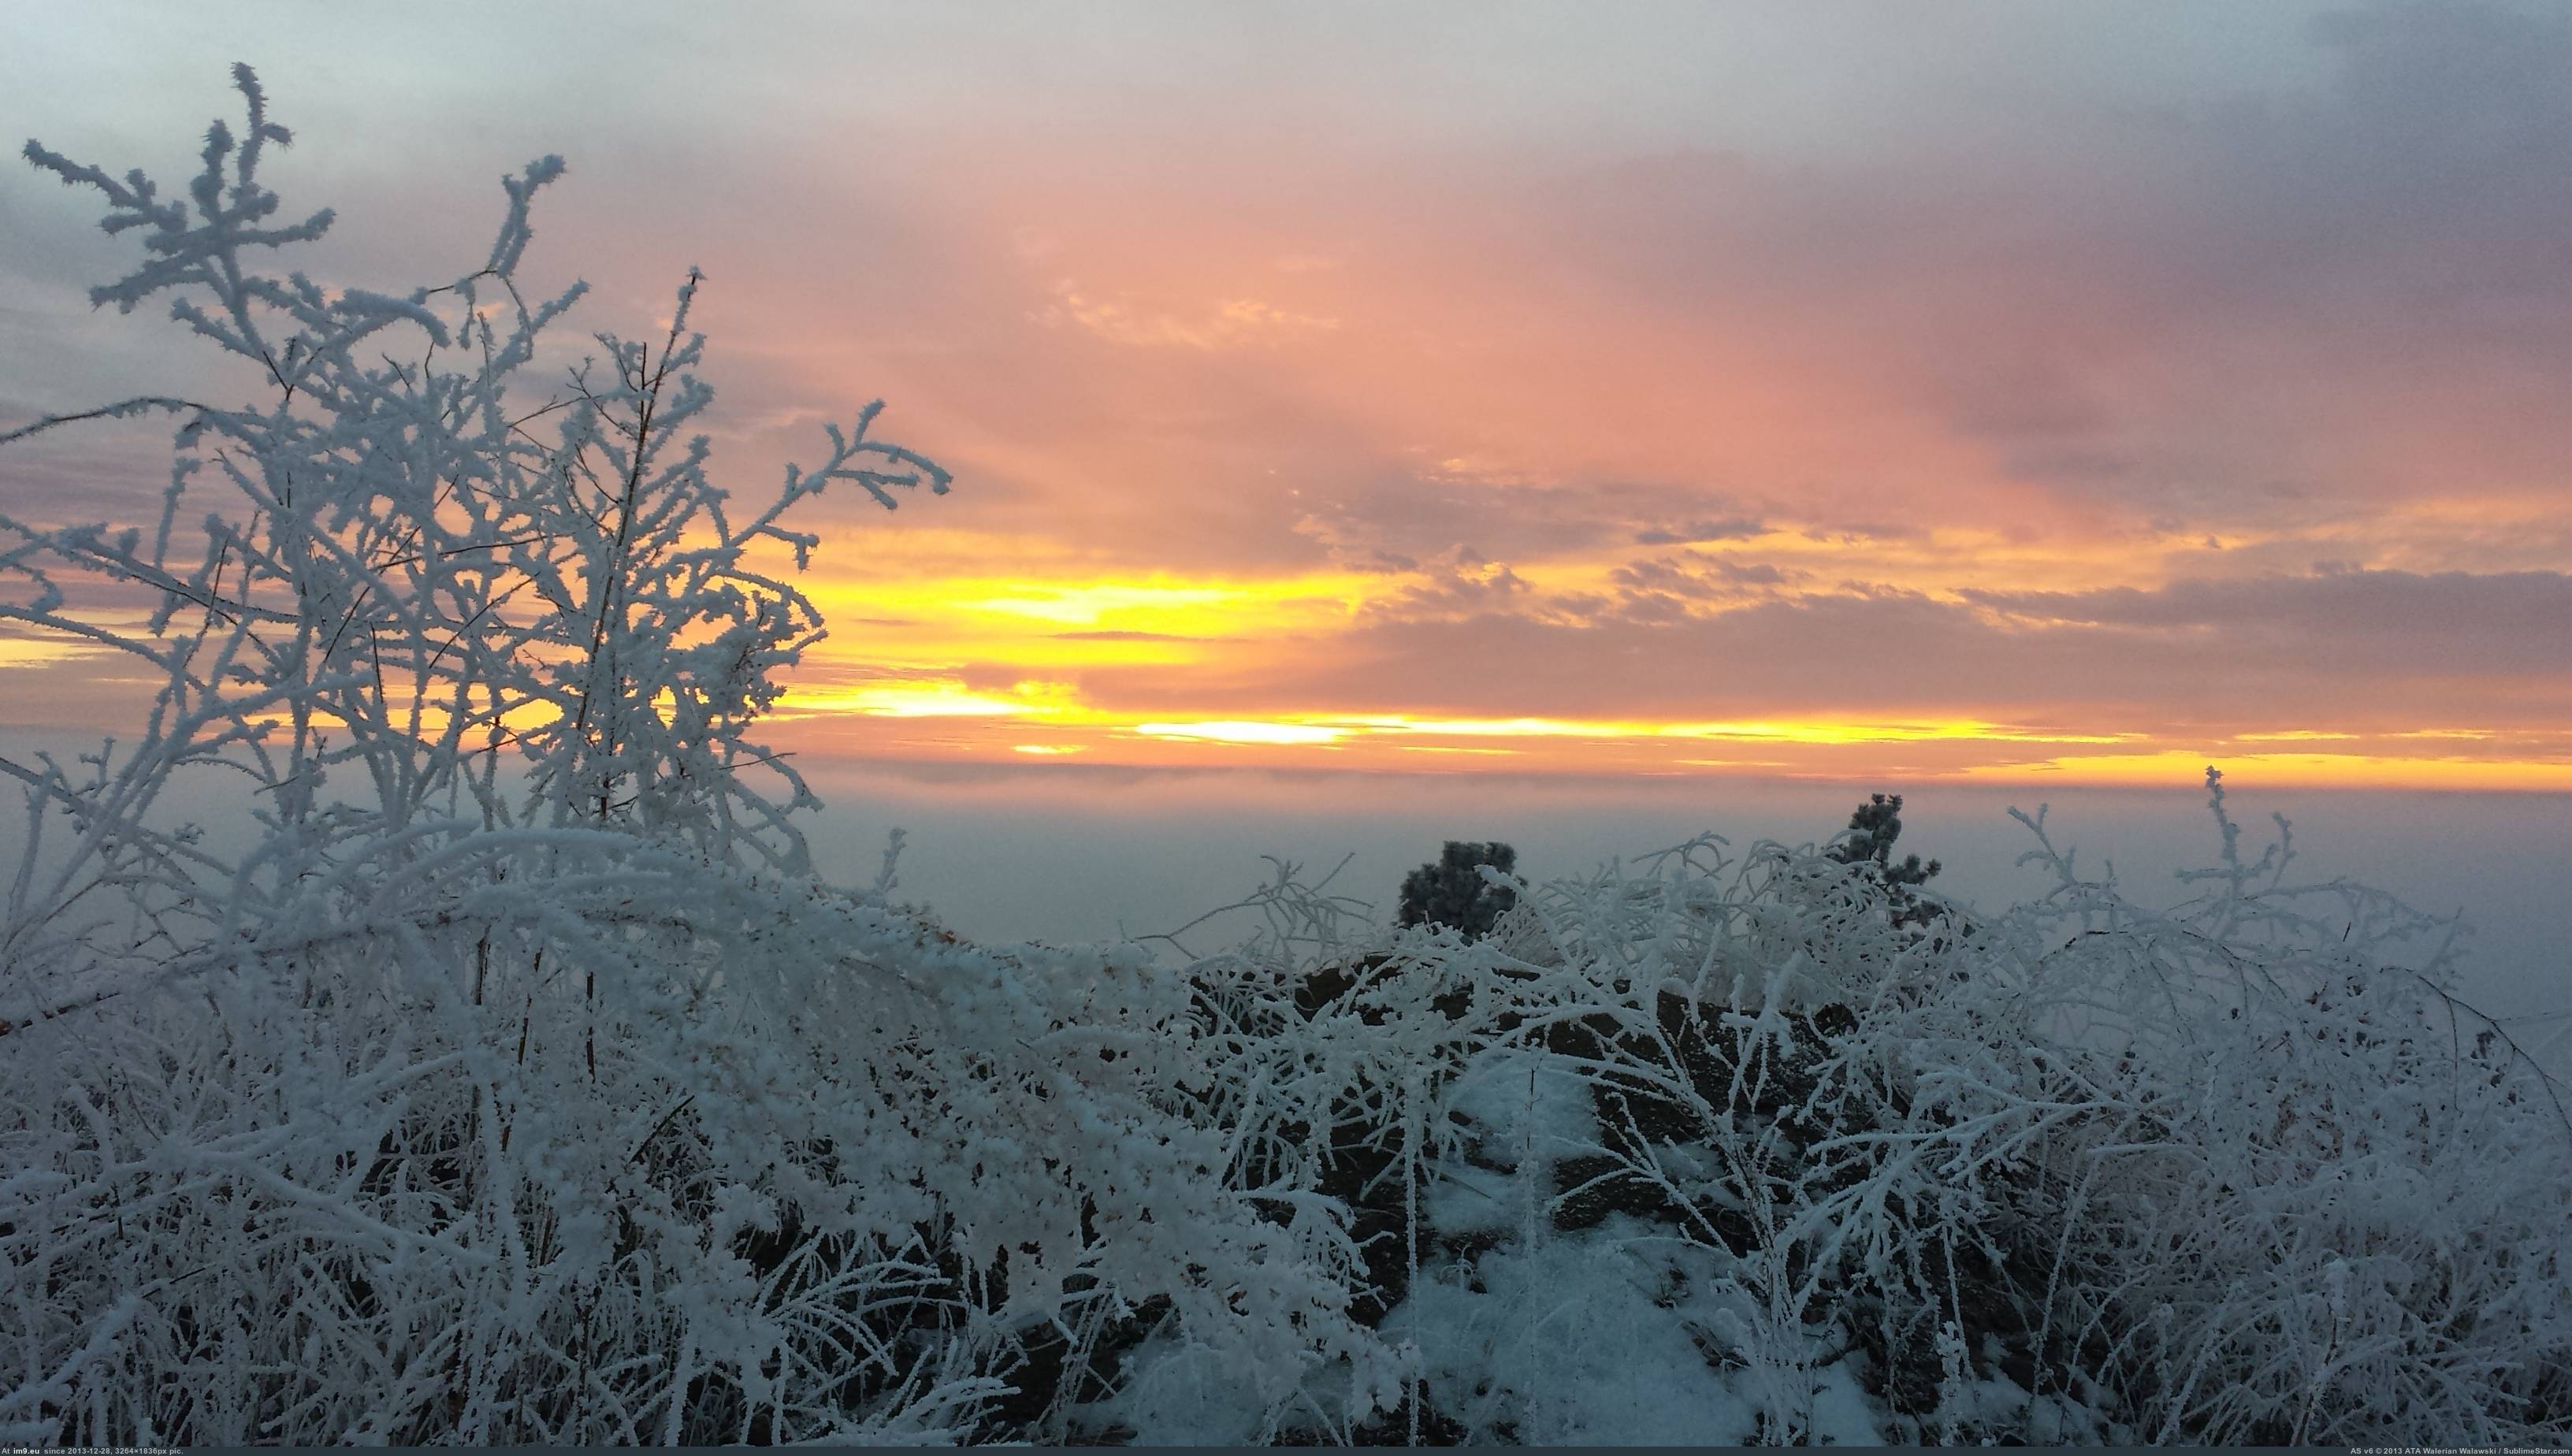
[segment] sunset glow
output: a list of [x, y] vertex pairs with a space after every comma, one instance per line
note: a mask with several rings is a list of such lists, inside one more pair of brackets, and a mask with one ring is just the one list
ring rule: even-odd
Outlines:
[[[748, 481], [815, 453], [822, 423], [883, 395], [888, 426], [956, 471], [956, 492], [885, 515], [855, 491], [818, 501], [809, 590], [832, 627], [795, 673], [772, 734], [798, 754], [1074, 773], [1105, 765], [2187, 784], [2211, 761], [2314, 786], [2561, 789], [2572, 770], [2571, 281], [2550, 263], [2571, 136], [2548, 99], [2572, 69], [2572, 21], [2539, 12], [2292, 5], [2122, 18], [2031, 13], [1991, 26], [1832, 10], [1774, 24], [1719, 10], [1530, 11], [1480, 30], [1448, 70], [1401, 16], [1244, 20], [1172, 11], [1094, 31], [1065, 14], [966, 38], [921, 14], [744, 15], [703, 84], [754, 87], [824, 51], [869, 57], [867, 86], [814, 91], [791, 132], [770, 134], [719, 106], [674, 134], [619, 85], [615, 44], [560, 16], [524, 16], [577, 71], [530, 89], [468, 50], [335, 43], [342, 68], [271, 67], [314, 126], [278, 179], [352, 178], [331, 243], [347, 279], [478, 259], [497, 194], [464, 182], [550, 149], [568, 156], [528, 268], [590, 278], [583, 329], [662, 318], [680, 269], [702, 262], [717, 471]], [[0, 509], [41, 518], [151, 518], [163, 470], [141, 428], [0, 456]], [[27, 98], [84, 154], [201, 125], [207, 98], [177, 87], [101, 114], [85, 19], [64, 14]], [[179, 364], [69, 305], [21, 322], [0, 404], [20, 414], [69, 399], [41, 362], [87, 358], [144, 388], [196, 389]], [[141, 693], [74, 645], [0, 641], [0, 684], [21, 723], [109, 724]], [[413, 177], [384, 129], [342, 123], [433, 73], [483, 110], [469, 149]], [[7, 262], [16, 298], [74, 299], [95, 278], [41, 249]], [[56, 189], [19, 188], [15, 227], [50, 240], [85, 228]], [[678, 232], [634, 230], [620, 209], [647, 195], [703, 197]]]

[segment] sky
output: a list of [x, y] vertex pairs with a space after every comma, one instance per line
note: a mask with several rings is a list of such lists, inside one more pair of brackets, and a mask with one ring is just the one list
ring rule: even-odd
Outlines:
[[[954, 469], [956, 493], [885, 516], [858, 497], [823, 502], [815, 587], [838, 630], [805, 666], [776, 735], [821, 758], [1439, 771], [2191, 785], [2209, 760], [2294, 786], [2572, 789], [2572, 13], [2491, 6], [1476, 7], [851, 6], [323, 6], [13, 7], [7, 124], [76, 156], [184, 176], [192, 135], [229, 107], [228, 62], [253, 61], [300, 142], [272, 171], [290, 205], [337, 208], [322, 275], [381, 287], [452, 276], [480, 260], [505, 170], [550, 150], [572, 168], [541, 206], [534, 276], [596, 283], [589, 327], [653, 328], [686, 266], [703, 266], [720, 471], [752, 490], [870, 397], [892, 401], [882, 429]], [[2, 175], [0, 421], [198, 377], [167, 325], [88, 311], [82, 291], [114, 264], [80, 197], [27, 170]], [[59, 440], [0, 459], [0, 509], [33, 517], [116, 514], [159, 487], [151, 434]], [[61, 679], [48, 714], [106, 716], [71, 667], [20, 647], [7, 671]]]
[[[570, 164], [540, 204], [529, 278], [595, 285], [577, 327], [649, 333], [698, 265], [718, 479], [758, 492], [872, 397], [891, 401], [877, 430], [944, 462], [956, 489], [887, 514], [855, 494], [818, 501], [812, 589], [833, 622], [767, 733], [817, 774], [991, 833], [1007, 875], [1039, 862], [1030, 824], [1162, 845], [1245, 814], [1292, 840], [1303, 815], [1511, 823], [1605, 844], [1603, 814], [1707, 812], [1789, 785], [1820, 833], [1851, 785], [1909, 790], [1920, 805], [2155, 790], [2156, 814], [2196, 815], [2206, 764], [2264, 794], [2542, 795], [2502, 814], [2516, 864], [2572, 859], [2572, 10], [2501, 4], [1308, 6], [137, 3], [0, 7], [0, 134], [178, 183], [246, 60], [299, 140], [267, 169], [291, 212], [332, 206], [338, 224], [299, 265], [330, 283], [399, 291], [476, 267], [502, 211], [497, 179], [545, 152]], [[91, 311], [84, 291], [123, 270], [86, 197], [17, 166], [0, 172], [0, 426], [140, 391], [256, 391], [159, 318]], [[0, 513], [28, 520], [149, 519], [166, 476], [166, 428], [114, 424], [0, 449]], [[0, 639], [0, 731], [41, 736], [116, 727], [140, 690], [95, 659]]]

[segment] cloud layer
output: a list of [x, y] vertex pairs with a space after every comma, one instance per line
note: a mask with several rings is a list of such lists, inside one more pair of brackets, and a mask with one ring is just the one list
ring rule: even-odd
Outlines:
[[[596, 281], [598, 327], [648, 323], [687, 263], [703, 264], [725, 458], [747, 485], [865, 397], [960, 474], [955, 497], [889, 520], [831, 505], [821, 589], [845, 628], [812, 662], [790, 730], [817, 750], [973, 761], [1262, 762], [1804, 773], [2124, 772], [2104, 761], [2296, 752], [2312, 776], [2558, 786], [2572, 762], [2572, 16], [2532, 5], [2169, 6], [2123, 11], [1991, 3], [1966, 12], [1497, 6], [1462, 19], [1329, 5], [1257, 17], [1109, 6], [967, 14], [772, 6], [726, 21], [719, 40], [677, 7], [442, 8], [357, 21], [292, 5], [209, 17], [99, 4], [19, 21], [26, 76], [0, 119], [77, 156], [177, 173], [238, 52], [304, 135], [280, 178], [345, 217], [322, 276], [381, 285], [459, 271], [497, 212], [487, 179], [545, 150], [574, 165], [539, 221], [536, 270]], [[86, 315], [79, 291], [115, 268], [74, 199], [26, 174], [0, 182], [1, 421], [139, 388], [210, 387], [146, 321]], [[104, 437], [0, 455], [0, 511], [134, 516], [160, 486], [146, 439]], [[0, 674], [71, 673], [26, 652]]]

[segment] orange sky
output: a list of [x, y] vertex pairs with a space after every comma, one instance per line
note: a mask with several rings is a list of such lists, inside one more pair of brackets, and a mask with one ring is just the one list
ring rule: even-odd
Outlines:
[[[1470, 27], [1364, 6], [1252, 18], [1163, 6], [941, 12], [776, 6], [710, 31], [648, 5], [628, 34], [575, 7], [352, 19], [301, 8], [215, 19], [104, 6], [7, 18], [33, 83], [0, 103], [0, 122], [76, 155], [182, 172], [188, 137], [228, 103], [223, 62], [251, 58], [301, 140], [274, 173], [290, 205], [339, 208], [326, 276], [385, 287], [470, 267], [497, 211], [489, 178], [545, 150], [572, 163], [540, 215], [533, 274], [596, 281], [587, 327], [648, 328], [686, 265], [703, 264], [722, 473], [749, 492], [869, 396], [893, 401], [880, 429], [955, 469], [957, 493], [885, 516], [856, 498], [824, 502], [815, 589], [834, 621], [771, 736], [807, 755], [997, 764], [1077, 763], [2187, 784], [2211, 761], [2280, 784], [2572, 790], [2572, 22], [2559, 11], [2501, 7], [1980, 7], [1961, 23], [1879, 8], [1494, 7]], [[0, 182], [1, 423], [185, 377], [165, 327], [85, 312], [82, 289], [111, 275], [77, 200], [23, 172]], [[37, 517], [140, 514], [159, 488], [149, 438], [95, 436], [0, 456], [0, 510]], [[9, 722], [100, 722], [121, 690], [91, 660], [0, 641]]]

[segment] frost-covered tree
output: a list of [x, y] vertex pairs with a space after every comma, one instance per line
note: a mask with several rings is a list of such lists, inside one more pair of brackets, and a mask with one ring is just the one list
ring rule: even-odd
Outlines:
[[1916, 853], [1896, 862], [1890, 857], [1903, 829], [1900, 818], [1903, 796], [1876, 793], [1854, 811], [1842, 836], [1828, 851], [1831, 858], [1843, 864], [1872, 865], [1882, 882], [1890, 886], [1919, 886], [1940, 873], [1943, 865], [1934, 860], [1924, 863]]
[[[1835, 862], [1856, 867], [1858, 873], [1883, 889], [1886, 911], [1896, 925], [1923, 929], [1939, 918], [1940, 908], [1924, 901], [1918, 890], [1943, 870], [1938, 860], [1924, 862], [1917, 853], [1894, 859], [1893, 850], [1902, 833], [1903, 796], [1875, 793], [1853, 812], [1844, 831], [1824, 851]], [[1959, 933], [1971, 934], [1971, 927], [1959, 921]]]
[[1453, 928], [1472, 940], [1488, 934], [1511, 903], [1511, 892], [1486, 880], [1481, 870], [1488, 865], [1505, 876], [1516, 869], [1516, 850], [1508, 843], [1445, 842], [1440, 860], [1424, 864], [1407, 874], [1400, 888], [1399, 924], [1406, 926], [1435, 925]]

